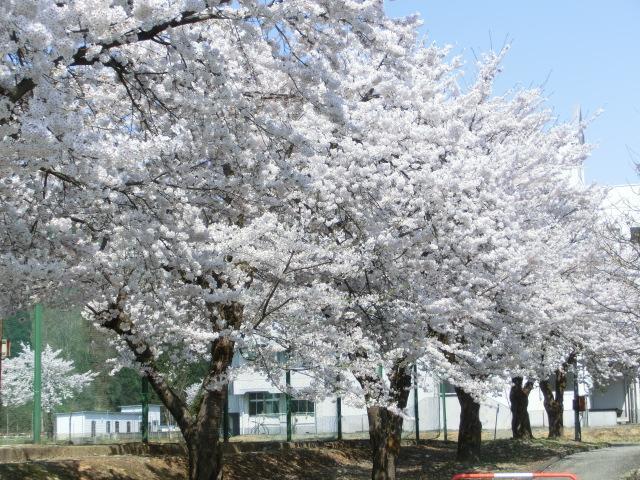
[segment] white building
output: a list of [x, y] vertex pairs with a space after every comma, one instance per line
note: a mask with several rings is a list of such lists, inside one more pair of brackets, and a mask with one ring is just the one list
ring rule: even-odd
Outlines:
[[[141, 432], [142, 416], [142, 405], [121, 406], [119, 412], [99, 411], [86, 411], [55, 414], [54, 433], [56, 439], [91, 438], [110, 438], [116, 440], [136, 436]], [[149, 404], [149, 432], [156, 432], [160, 430], [161, 417], [160, 412], [160, 405]]]
[[[256, 372], [248, 371], [238, 376], [230, 385], [229, 397], [230, 435], [259, 435], [286, 436], [286, 396], [262, 375]], [[587, 395], [587, 411], [581, 413], [581, 426], [612, 426], [617, 424], [638, 421], [637, 411], [638, 383], [624, 377], [603, 388], [597, 388], [587, 391], [584, 385], [579, 385], [579, 395]], [[460, 405], [452, 387], [446, 384], [441, 386], [437, 379], [426, 379], [418, 391], [418, 415], [420, 431], [457, 430], [460, 414]], [[292, 429], [294, 437], [335, 437], [338, 423], [337, 402], [336, 397], [314, 401], [292, 398], [291, 403]], [[505, 385], [503, 392], [489, 397], [481, 403], [480, 416], [484, 430], [511, 430], [511, 415], [509, 397], [510, 385]], [[365, 408], [354, 407], [341, 401], [342, 432], [347, 436], [355, 434], [367, 435], [368, 421]], [[539, 388], [534, 388], [529, 397], [529, 412], [532, 427], [548, 427], [548, 420], [543, 403], [544, 399]], [[569, 374], [564, 399], [564, 426], [571, 428], [574, 423], [573, 398], [573, 375]], [[415, 390], [411, 390], [409, 397], [403, 429], [406, 435], [411, 435], [415, 430]], [[310, 381], [307, 376], [296, 372], [291, 372], [291, 385], [295, 389], [307, 386]]]

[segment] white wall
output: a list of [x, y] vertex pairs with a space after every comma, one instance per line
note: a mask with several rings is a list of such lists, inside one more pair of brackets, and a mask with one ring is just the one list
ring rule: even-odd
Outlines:
[[[69, 423], [71, 419], [71, 437], [78, 436], [88, 437], [91, 436], [91, 425], [94, 420], [96, 423], [96, 428], [95, 432], [96, 436], [101, 436], [110, 435], [113, 437], [117, 436], [115, 422], [119, 422], [119, 435], [127, 435], [127, 422], [130, 422], [130, 430], [129, 434], [137, 434], [140, 430], [141, 414], [130, 412], [75, 412], [70, 414], [56, 414], [55, 423], [55, 434], [58, 439], [69, 438]], [[149, 421], [151, 425], [150, 431], [154, 432], [159, 430], [160, 424], [160, 408], [159, 407], [149, 414]], [[109, 421], [110, 431], [107, 433], [107, 423]]]
[[[261, 391], [273, 393], [281, 393], [279, 389], [273, 386], [262, 374], [250, 370], [244, 372], [233, 382], [231, 390], [237, 395], [230, 395], [230, 412], [240, 412], [240, 425], [242, 433], [248, 433], [261, 423], [271, 430], [282, 433], [286, 430], [286, 412], [283, 399], [281, 399], [280, 415], [273, 417], [249, 417], [248, 412], [248, 401], [246, 393]], [[436, 430], [443, 427], [444, 419], [438, 381], [432, 378], [426, 378], [421, 381], [418, 397], [420, 427], [421, 431]], [[506, 385], [503, 391], [487, 398], [481, 403], [480, 417], [484, 430], [507, 430], [511, 428], [511, 415], [509, 397], [510, 385]], [[328, 398], [316, 402], [314, 417], [294, 419], [294, 423], [303, 429], [312, 423], [318, 433], [337, 431], [337, 415], [335, 398]], [[343, 399], [342, 404], [342, 428], [344, 433], [368, 431], [368, 420], [365, 408], [355, 406]], [[547, 427], [548, 423], [543, 396], [539, 388], [534, 388], [529, 397], [529, 412], [532, 427]], [[597, 393], [592, 397], [591, 408], [622, 408], [607, 405], [622, 405], [624, 397], [620, 380], [617, 385], [612, 385], [603, 393]], [[445, 399], [446, 407], [447, 429], [457, 430], [459, 422], [460, 406], [455, 394], [447, 394]], [[565, 426], [572, 426], [574, 421], [573, 402], [573, 390], [569, 387], [564, 396], [565, 411], [563, 415]], [[415, 428], [413, 390], [411, 390], [406, 410], [405, 429], [409, 431]], [[303, 374], [292, 372], [291, 383], [294, 388], [303, 388], [310, 384], [310, 379]], [[593, 421], [599, 424], [611, 421], [610, 415], [601, 417], [596, 416]], [[580, 394], [585, 394], [584, 387], [580, 386]], [[589, 414], [584, 414], [584, 421], [588, 420]], [[282, 381], [284, 385], [284, 371]], [[568, 386], [572, 387], [572, 380]]]
[[69, 429], [72, 436], [81, 436], [84, 434], [83, 425], [85, 416], [84, 413], [74, 413], [70, 414], [56, 414], [55, 433], [58, 438], [69, 438]]

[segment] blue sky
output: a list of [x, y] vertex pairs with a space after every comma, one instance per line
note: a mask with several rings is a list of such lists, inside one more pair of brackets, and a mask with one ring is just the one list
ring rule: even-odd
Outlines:
[[504, 62], [504, 70], [496, 85], [496, 94], [515, 86], [543, 86], [549, 105], [561, 121], [571, 119], [580, 104], [585, 117], [603, 108], [603, 113], [592, 123], [586, 133], [587, 141], [598, 145], [586, 165], [586, 181], [611, 185], [640, 182], [634, 167], [634, 160], [640, 163], [640, 0], [548, 0], [526, 1], [500, 0], [385, 0], [388, 14], [395, 17], [420, 12], [424, 22], [422, 29], [429, 42], [453, 45], [453, 54], [464, 54], [469, 78], [474, 70], [474, 55], [491, 49], [498, 50], [507, 40], [512, 46]]

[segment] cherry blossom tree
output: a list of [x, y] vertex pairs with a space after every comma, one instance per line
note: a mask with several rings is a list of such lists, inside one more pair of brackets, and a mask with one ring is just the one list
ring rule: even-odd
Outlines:
[[587, 226], [594, 218], [598, 200], [593, 191], [573, 182], [570, 173], [581, 165], [589, 150], [579, 141], [580, 124], [555, 124], [538, 91], [516, 91], [499, 98], [491, 97], [491, 85], [499, 69], [500, 55], [489, 56], [479, 69], [476, 82], [464, 93], [455, 85], [455, 65], [444, 62], [445, 51], [432, 47], [417, 51], [404, 67], [386, 71], [382, 59], [361, 66], [352, 81], [357, 91], [357, 78], [376, 78], [378, 82], [352, 109], [351, 122], [358, 124], [357, 135], [347, 131], [314, 165], [318, 191], [308, 202], [316, 233], [336, 258], [324, 272], [325, 283], [316, 283], [317, 289], [333, 288], [333, 299], [325, 292], [321, 315], [292, 309], [279, 312], [306, 318], [299, 329], [282, 319], [287, 328], [274, 333], [315, 372], [320, 383], [337, 384], [345, 396], [363, 400], [368, 409], [375, 478], [395, 478], [395, 464], [399, 450], [402, 415], [412, 381], [410, 369], [415, 364], [454, 383], [462, 407], [459, 442], [460, 457], [477, 457], [480, 443], [479, 399], [516, 374], [544, 378], [565, 361], [573, 346], [566, 335], [579, 312], [585, 318], [589, 305], [579, 303], [580, 292], [570, 284], [577, 278], [568, 274], [594, 247], [584, 239]]
[[[62, 350], [55, 350], [47, 344], [42, 352], [41, 362], [42, 368], [41, 400], [42, 408], [50, 418], [54, 409], [63, 404], [65, 400], [72, 398], [89, 385], [98, 374], [90, 371], [82, 373], [74, 373], [75, 369], [73, 361], [64, 359], [62, 355]], [[21, 352], [16, 356], [2, 361], [2, 387], [1, 398], [3, 406], [19, 406], [33, 401], [34, 353], [29, 344], [20, 343]]]
[[[591, 383], [603, 385], [623, 374], [637, 371], [640, 343], [637, 296], [638, 286], [638, 261], [639, 245], [636, 227], [640, 224], [637, 186], [608, 188], [600, 198], [599, 218], [592, 223], [590, 239], [594, 247], [577, 262], [578, 267], [572, 271], [572, 284], [582, 297], [581, 302], [588, 307], [588, 315], [578, 316], [573, 324], [567, 326], [568, 330], [556, 329], [563, 335], [572, 335], [573, 343], [564, 362], [555, 373], [555, 393], [548, 384], [544, 403], [557, 411], [562, 411], [562, 394], [566, 384], [566, 372], [578, 366], [585, 370]], [[554, 429], [550, 423], [549, 436], [560, 436], [563, 429], [561, 413]]]
[[[593, 218], [593, 193], [572, 183], [566, 172], [579, 166], [589, 151], [579, 140], [580, 125], [555, 123], [538, 91], [515, 91], [497, 98], [491, 93], [502, 55], [487, 55], [468, 89], [458, 87], [459, 64], [437, 46], [417, 46], [414, 20], [389, 21], [379, 0], [306, 0], [272, 1], [180, 0], [17, 2], [0, 5], [2, 64], [0, 72], [0, 202], [0, 291], [14, 303], [37, 299], [55, 288], [85, 307], [86, 316], [113, 337], [122, 364], [138, 367], [178, 423], [189, 450], [189, 479], [221, 479], [222, 455], [218, 437], [228, 382], [235, 373], [230, 361], [239, 346], [256, 350], [256, 364], [268, 373], [277, 367], [274, 352], [286, 351], [290, 366], [303, 364], [314, 377], [314, 393], [336, 392], [368, 408], [374, 479], [393, 479], [413, 365], [453, 382], [462, 408], [459, 447], [460, 457], [477, 456], [480, 441], [479, 398], [513, 376], [543, 377], [567, 361], [567, 352], [583, 351], [592, 322], [585, 321], [580, 343], [567, 339], [568, 327], [594, 307], [581, 292], [590, 278], [575, 269], [591, 252], [586, 226]], [[209, 365], [191, 409], [166, 366], [205, 361]]]
[[[11, 273], [2, 288], [32, 300], [52, 288], [64, 289], [85, 305], [87, 317], [112, 334], [123, 363], [138, 367], [177, 421], [188, 447], [190, 479], [212, 479], [222, 477], [222, 451], [217, 441], [234, 348], [267, 331], [273, 315], [286, 306], [298, 305], [303, 297], [282, 295], [283, 278], [308, 273], [328, 261], [322, 246], [307, 241], [305, 228], [310, 220], [297, 214], [308, 194], [310, 161], [331, 142], [308, 125], [348, 124], [348, 99], [340, 95], [344, 82], [344, 50], [354, 49], [364, 56], [382, 53], [391, 63], [412, 39], [413, 23], [388, 21], [378, 0], [300, 0], [283, 2], [198, 0], [116, 2], [76, 1], [52, 2], [4, 2], [1, 8], [0, 134], [3, 177], [2, 191], [1, 268]], [[196, 414], [191, 413], [181, 394], [173, 389], [161, 365], [197, 359], [210, 363]], [[34, 289], [20, 292], [20, 279], [28, 279]]]

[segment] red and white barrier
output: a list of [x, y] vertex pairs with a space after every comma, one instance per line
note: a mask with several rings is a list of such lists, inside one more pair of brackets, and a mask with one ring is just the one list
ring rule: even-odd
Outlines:
[[559, 472], [555, 473], [551, 472], [537, 472], [533, 473], [463, 473], [454, 475], [451, 480], [462, 480], [485, 479], [495, 479], [499, 478], [508, 479], [533, 478], [533, 479], [542, 478], [567, 479], [572, 480], [579, 480], [577, 476], [571, 473]]

